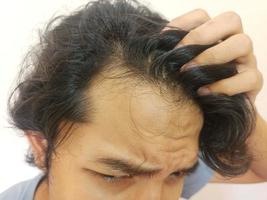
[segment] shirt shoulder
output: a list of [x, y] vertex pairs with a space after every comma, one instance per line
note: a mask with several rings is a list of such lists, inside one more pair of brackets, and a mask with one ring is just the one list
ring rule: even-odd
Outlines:
[[42, 178], [43, 177], [43, 173], [38, 174], [38, 175], [31, 179], [20, 182], [12, 186], [1, 193], [0, 194], [0, 200], [33, 200], [34, 194], [35, 191], [38, 184]]
[[210, 168], [199, 158], [199, 164], [194, 172], [185, 178], [184, 186], [183, 188], [182, 197], [187, 199], [194, 195], [195, 194], [207, 184], [213, 176], [214, 175], [214, 171]]

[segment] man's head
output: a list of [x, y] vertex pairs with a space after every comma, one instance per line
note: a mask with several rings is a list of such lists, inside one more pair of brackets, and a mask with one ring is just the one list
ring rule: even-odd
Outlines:
[[203, 97], [197, 95], [196, 90], [201, 86], [236, 74], [235, 66], [230, 63], [223, 65], [197, 67], [186, 71], [178, 71], [182, 66], [212, 45], [192, 45], [173, 49], [188, 32], [181, 30], [160, 31], [169, 22], [136, 2], [118, 1], [98, 1], [92, 3], [66, 17], [62, 17], [60, 23], [53, 26], [56, 21], [49, 24], [36, 51], [31, 56], [31, 67], [17, 88], [18, 92], [15, 101], [10, 101], [10, 113], [15, 126], [24, 131], [30, 142], [33, 153], [33, 160], [28, 160], [46, 172], [49, 200], [62, 199], [66, 200], [75, 199], [164, 199], [177, 199], [180, 195], [183, 183], [184, 174], [194, 169], [197, 164], [199, 149], [204, 160], [212, 168], [225, 175], [235, 175], [245, 172], [249, 163], [245, 142], [253, 125], [253, 111], [246, 102], [243, 95], [228, 96], [216, 94]]

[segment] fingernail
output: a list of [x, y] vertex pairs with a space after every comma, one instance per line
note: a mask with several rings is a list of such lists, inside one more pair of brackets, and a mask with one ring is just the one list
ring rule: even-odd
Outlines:
[[200, 87], [197, 92], [199, 95], [207, 95], [211, 94], [210, 88], [209, 90], [207, 87]]
[[185, 46], [184, 44], [180, 43], [178, 43], [175, 47], [175, 48], [179, 48]]
[[169, 27], [165, 27], [160, 31], [162, 32], [166, 31], [170, 29]]
[[197, 63], [196, 63], [192, 61], [189, 62], [185, 64], [181, 67], [181, 70], [185, 70], [198, 66]]

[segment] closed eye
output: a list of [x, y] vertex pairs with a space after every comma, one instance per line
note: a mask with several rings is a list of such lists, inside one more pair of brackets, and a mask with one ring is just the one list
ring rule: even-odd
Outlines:
[[[89, 170], [91, 173], [92, 174], [99, 177], [106, 182], [111, 183], [121, 183], [128, 180], [128, 181], [132, 179], [133, 177], [138, 176], [145, 176], [151, 178], [153, 177], [155, 173], [149, 173], [141, 175], [132, 175], [130, 174], [118, 176], [113, 175], [105, 174], [90, 170], [85, 168], [86, 172], [87, 171]], [[184, 176], [187, 176], [195, 172], [196, 169], [199, 163], [197, 162], [194, 166], [188, 169], [181, 170], [174, 172], [169, 175], [169, 177], [176, 178], [180, 178]]]
[[[133, 178], [135, 176], [128, 175], [120, 176], [106, 175], [108, 174], [96, 173], [103, 178], [106, 182], [113, 183]], [[193, 171], [179, 171], [175, 172], [169, 175], [171, 176], [180, 177], [189, 175], [193, 173]], [[149, 178], [152, 178], [153, 176], [154, 175], [149, 175]]]
[[129, 175], [119, 176], [115, 176], [103, 174], [99, 174], [105, 181], [113, 183], [114, 182], [122, 181], [122, 180], [131, 178], [134, 176]]

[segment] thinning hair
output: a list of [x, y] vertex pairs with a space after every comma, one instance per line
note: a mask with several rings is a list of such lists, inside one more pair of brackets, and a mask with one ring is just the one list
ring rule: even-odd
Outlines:
[[[89, 99], [85, 94], [89, 90], [92, 82], [97, 75], [104, 70], [115, 71], [120, 67], [125, 70], [121, 77], [140, 80], [152, 84], [163, 85], [172, 90], [178, 89], [182, 90], [181, 96], [193, 101], [202, 110], [204, 118], [204, 124], [201, 130], [199, 141], [201, 157], [207, 165], [222, 175], [229, 176], [239, 175], [247, 171], [252, 158], [247, 151], [246, 141], [255, 126], [255, 109], [245, 94], [239, 94], [228, 96], [224, 94], [212, 94], [205, 96], [199, 96], [196, 91], [199, 87], [230, 77], [238, 73], [234, 62], [214, 65], [198, 66], [186, 71], [180, 71], [181, 67], [208, 48], [214, 45], [202, 45], [196, 44], [173, 48], [187, 35], [187, 31], [177, 28], [161, 32], [169, 21], [162, 16], [136, 1], [119, 0], [113, 1], [100, 0], [91, 2], [67, 15], [56, 17], [49, 21], [45, 29], [40, 35], [40, 42], [27, 54], [19, 75], [17, 87], [12, 91], [8, 103], [12, 124], [19, 129], [25, 131], [29, 130], [39, 132], [48, 142], [45, 165], [48, 170], [51, 163], [51, 154], [56, 148], [55, 142], [60, 132], [60, 124], [64, 121], [86, 123], [91, 121], [94, 110]], [[27, 156], [27, 161], [34, 165], [33, 157], [31, 153]], [[119, 65], [117, 61], [124, 64]]]

